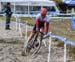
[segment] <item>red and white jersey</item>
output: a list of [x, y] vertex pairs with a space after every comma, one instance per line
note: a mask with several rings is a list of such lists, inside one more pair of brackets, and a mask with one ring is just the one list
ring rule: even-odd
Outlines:
[[39, 19], [39, 21], [44, 22], [49, 22], [49, 20], [50, 20], [48, 16], [46, 14], [45, 18], [42, 18], [41, 14], [39, 13], [36, 17], [36, 19]]
[[49, 20], [50, 20], [48, 16], [45, 16], [43, 19], [40, 13], [36, 16], [36, 27], [39, 28], [39, 26], [47, 24], [46, 25], [45, 29], [46, 27], [46, 34], [48, 32], [49, 26]]

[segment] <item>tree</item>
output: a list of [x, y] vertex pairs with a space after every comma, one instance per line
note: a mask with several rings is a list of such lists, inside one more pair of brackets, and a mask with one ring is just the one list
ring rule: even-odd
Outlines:
[[51, 0], [54, 1], [57, 3], [62, 2], [62, 0]]

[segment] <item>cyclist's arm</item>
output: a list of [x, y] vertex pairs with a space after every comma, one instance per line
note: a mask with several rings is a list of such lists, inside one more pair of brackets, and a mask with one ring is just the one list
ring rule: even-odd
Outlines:
[[46, 35], [48, 33], [49, 27], [49, 22], [46, 22]]
[[39, 20], [40, 19], [36, 18], [36, 28], [39, 28]]

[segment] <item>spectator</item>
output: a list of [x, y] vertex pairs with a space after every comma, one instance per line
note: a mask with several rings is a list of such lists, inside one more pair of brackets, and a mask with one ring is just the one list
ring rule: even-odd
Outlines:
[[5, 8], [4, 12], [6, 15], [6, 24], [5, 29], [10, 30], [10, 20], [12, 15], [11, 6], [10, 8], [10, 3], [7, 3], [6, 7]]

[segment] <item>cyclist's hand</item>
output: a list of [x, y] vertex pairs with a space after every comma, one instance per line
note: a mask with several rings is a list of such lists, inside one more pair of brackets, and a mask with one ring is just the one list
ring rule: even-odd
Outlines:
[[47, 38], [48, 37], [48, 33], [44, 32], [43, 34], [43, 38]]
[[43, 35], [47, 35], [47, 33], [45, 32], [43, 32]]

